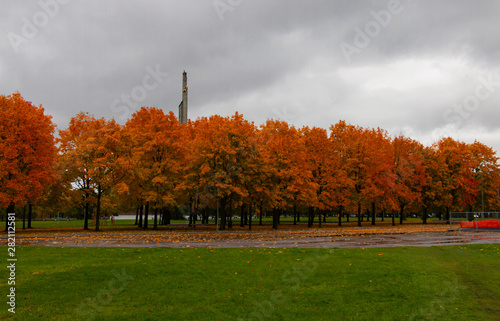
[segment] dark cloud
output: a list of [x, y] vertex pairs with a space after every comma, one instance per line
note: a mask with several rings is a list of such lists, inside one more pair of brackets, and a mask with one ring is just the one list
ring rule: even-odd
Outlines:
[[[494, 1], [366, 1], [233, 1], [221, 0], [217, 3], [234, 4], [228, 11], [218, 12], [211, 1], [70, 1], [59, 8], [16, 52], [9, 40], [9, 34], [21, 35], [26, 22], [43, 16], [42, 3], [60, 3], [55, 0], [36, 2], [9, 2], [0, 13], [1, 52], [0, 61], [0, 93], [7, 94], [17, 91], [36, 104], [43, 104], [61, 129], [66, 127], [70, 118], [82, 109], [101, 117], [119, 117], [125, 115], [111, 108], [114, 101], [139, 89], [151, 69], [160, 68], [163, 78], [136, 103], [176, 111], [181, 98], [181, 72], [186, 69], [189, 78], [191, 118], [215, 113], [229, 115], [237, 111], [259, 124], [270, 118], [282, 118], [298, 126], [305, 125], [327, 127], [341, 119], [364, 126], [386, 128], [393, 136], [404, 132], [428, 144], [446, 134], [465, 140], [484, 139], [496, 149], [500, 149], [500, 141], [494, 134], [500, 131], [497, 121], [499, 114], [500, 86], [495, 85], [488, 99], [482, 99], [473, 111], [456, 111], [454, 106], [473, 96], [482, 79], [499, 70], [500, 39], [496, 34], [499, 27], [500, 2]], [[360, 31], [373, 34], [346, 59], [341, 44], [354, 46]]]

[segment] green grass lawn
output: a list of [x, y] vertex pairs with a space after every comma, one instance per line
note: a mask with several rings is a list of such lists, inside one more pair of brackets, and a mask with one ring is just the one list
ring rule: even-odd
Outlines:
[[[481, 320], [500, 320], [500, 244], [418, 248], [350, 249], [253, 249], [75, 248], [17, 247], [16, 290], [16, 315], [9, 313], [4, 302], [0, 319], [37, 320], [343, 320]], [[4, 300], [9, 291], [4, 280], [0, 287]], [[4, 266], [0, 273], [0, 279], [6, 280], [8, 271]]]

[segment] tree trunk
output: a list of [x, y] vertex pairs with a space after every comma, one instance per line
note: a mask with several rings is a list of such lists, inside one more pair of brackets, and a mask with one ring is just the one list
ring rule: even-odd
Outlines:
[[428, 207], [425, 206], [423, 209], [423, 217], [422, 215], [423, 224], [427, 224], [427, 215]]
[[193, 224], [196, 225], [198, 217], [199, 212], [198, 209], [198, 200], [196, 197], [193, 201], [193, 208], [194, 206], [193, 213]]
[[312, 227], [313, 225], [314, 213], [314, 209], [311, 205], [308, 209], [308, 227]]
[[296, 204], [294, 204], [293, 209], [294, 225], [297, 225], [297, 208]]
[[89, 208], [90, 204], [88, 202], [89, 193], [86, 193], [85, 196], [84, 216], [84, 230], [89, 230], [88, 224], [89, 214]]
[[157, 221], [158, 215], [158, 209], [159, 208], [155, 207], [154, 212], [154, 223], [153, 230], [158, 230], [158, 223], [157, 225], [158, 219]]
[[220, 220], [219, 229], [221, 230], [225, 230], [226, 220], [226, 214], [225, 207], [226, 202], [225, 198], [222, 198], [220, 201]]
[[372, 202], [372, 221], [371, 225], [375, 225], [375, 220], [376, 216], [375, 211], [375, 202]]
[[169, 209], [165, 209], [166, 220], [165, 223], [167, 225], [171, 224], [171, 213]]
[[273, 212], [273, 226], [272, 224], [273, 229], [277, 230], [278, 228], [278, 211], [277, 209], [273, 209], [272, 214]]
[[26, 204], [23, 208], [23, 212], [22, 217], [23, 225], [22, 229], [25, 229], [25, 224], [26, 208]]
[[386, 213], [385, 212], [385, 208], [382, 212], [381, 217], [381, 221], [384, 222], [384, 218]]
[[85, 180], [84, 186], [86, 190], [85, 197], [84, 217], [84, 230], [89, 230], [88, 222], [89, 218], [89, 209], [90, 205], [88, 201], [89, 196], [90, 196], [88, 191], [90, 187], [90, 180], [88, 179]]
[[260, 205], [259, 221], [259, 225], [262, 226], [263, 224], [263, 206], [262, 201]]
[[189, 220], [188, 224], [190, 228], [191, 227], [193, 222], [193, 215], [192, 202], [192, 198], [190, 198], [189, 207]]
[[404, 214], [404, 209], [405, 205], [401, 205], [400, 208], [400, 224], [403, 224]]
[[393, 209], [392, 214], [392, 226], [395, 226], [395, 212]]
[[338, 222], [338, 226], [342, 226], [342, 209], [343, 209], [342, 205], [340, 206], [339, 207]]
[[248, 211], [248, 220], [249, 230], [252, 230], [252, 206], [250, 203]]
[[145, 214], [144, 216], [144, 220], [143, 225], [144, 229], [148, 229], [149, 217], [148, 218], [149, 214], [149, 202], [146, 202], [144, 214]]
[[140, 208], [139, 213], [139, 218], [138, 227], [141, 228], [143, 227], [143, 205], [141, 204], [139, 208]]
[[240, 210], [240, 227], [244, 227], [245, 226], [244, 217], [244, 212], [245, 212], [244, 208], [244, 204], [242, 204]]
[[319, 226], [320, 229], [322, 226], [322, 213], [324, 218], [325, 214], [322, 210], [318, 210]]
[[136, 209], [136, 214], [135, 221], [134, 225], [138, 225], [139, 210], [139, 205]]
[[101, 196], [101, 192], [100, 183], [98, 186], [97, 201], [96, 218], [96, 222], [95, 231], [99, 231], [100, 217], [100, 206]]
[[32, 207], [33, 207], [31, 203], [28, 203], [28, 229], [32, 228], [31, 224], [32, 218]]
[[232, 199], [230, 199], [229, 202], [228, 212], [229, 216], [227, 217], [229, 217], [228, 224], [228, 228], [232, 229], [233, 225], [232, 218], [232, 209], [233, 211], [232, 204]]
[[363, 226], [361, 224], [361, 203], [358, 203], [358, 209], [357, 213], [358, 219], [358, 227], [359, 227]]

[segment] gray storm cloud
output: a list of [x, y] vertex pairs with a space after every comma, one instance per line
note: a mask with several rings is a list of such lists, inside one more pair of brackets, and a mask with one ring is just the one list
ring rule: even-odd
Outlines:
[[[65, 128], [70, 118], [80, 111], [88, 111], [99, 117], [115, 118], [121, 122], [139, 106], [153, 106], [176, 111], [181, 98], [181, 76], [183, 69], [189, 73], [189, 118], [214, 114], [229, 115], [237, 111], [258, 124], [270, 118], [281, 118], [297, 126], [307, 125], [325, 127], [342, 119], [354, 124], [387, 129], [391, 135], [405, 134], [429, 144], [445, 135], [470, 142], [476, 139], [500, 150], [499, 104], [500, 100], [500, 39], [496, 34], [499, 29], [500, 2], [494, 1], [313, 1], [131, 1], [82, 1], [42, 0], [38, 2], [7, 2], [0, 13], [1, 52], [0, 61], [0, 94], [8, 94], [18, 91], [28, 100], [43, 105], [60, 128]], [[143, 82], [149, 71], [158, 67], [163, 75], [160, 80]], [[128, 112], [115, 108], [117, 102], [132, 106]], [[128, 96], [131, 103], [122, 101]]]

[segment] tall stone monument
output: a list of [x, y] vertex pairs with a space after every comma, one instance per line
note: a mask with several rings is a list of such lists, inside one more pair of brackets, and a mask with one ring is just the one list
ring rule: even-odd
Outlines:
[[180, 124], [188, 122], [187, 121], [188, 100], [187, 74], [184, 70], [183, 74], [182, 91], [182, 100], [179, 106], [178, 119]]

